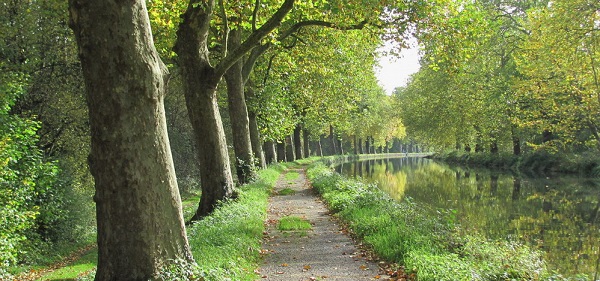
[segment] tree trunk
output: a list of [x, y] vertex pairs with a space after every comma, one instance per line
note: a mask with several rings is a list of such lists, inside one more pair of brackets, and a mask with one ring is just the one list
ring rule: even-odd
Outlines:
[[294, 141], [294, 134], [287, 136], [285, 142], [286, 146], [285, 148], [286, 160], [289, 162], [295, 161], [296, 159]]
[[331, 124], [330, 127], [330, 141], [332, 149], [332, 154], [330, 155], [336, 155], [338, 154], [337, 143], [335, 135], [334, 128]]
[[[261, 142], [256, 113], [250, 108], [248, 108], [248, 115], [250, 132], [251, 144], [254, 157], [256, 157], [258, 164], [261, 168], [266, 168], [266, 163], [265, 154]], [[247, 95], [246, 96], [247, 99], [252, 99], [254, 96], [254, 90], [252, 86], [252, 83], [248, 82], [247, 84], [246, 91]]]
[[298, 123], [295, 128], [293, 134], [293, 139], [295, 154], [295, 159], [300, 159], [304, 158], [302, 142], [301, 136], [302, 130], [301, 124]]
[[521, 154], [521, 150], [520, 139], [516, 132], [516, 126], [513, 125], [511, 128], [511, 136], [513, 148], [513, 154], [515, 155], [519, 155]]
[[190, 5], [177, 32], [177, 41], [175, 45], [175, 50], [178, 55], [182, 76], [188, 114], [194, 131], [194, 136], [197, 144], [200, 169], [202, 194], [199, 206], [192, 220], [196, 220], [211, 213], [219, 201], [234, 197], [234, 186], [229, 162], [225, 136], [217, 102], [217, 86], [222, 76], [215, 74], [215, 69], [209, 64], [209, 53], [206, 47], [211, 12], [214, 1], [208, 1], [206, 11]]
[[[232, 130], [232, 139], [236, 161], [236, 173], [240, 184], [248, 183], [255, 176], [254, 167], [254, 159], [250, 136], [250, 130], [248, 114], [244, 93], [244, 84], [242, 78], [242, 62], [239, 60], [229, 68], [225, 74], [225, 79], [227, 84], [228, 104]], [[229, 36], [228, 48], [230, 53], [241, 45], [241, 32], [238, 28], [230, 31]]]
[[161, 268], [175, 259], [193, 260], [186, 236], [179, 193], [168, 139], [163, 101], [168, 77], [168, 71], [154, 47], [145, 2], [141, 0], [123, 1], [98, 1], [71, 0], [69, 4], [72, 27], [79, 47], [79, 52], [85, 82], [91, 135], [90, 170], [94, 178], [96, 191], [95, 196], [97, 221], [98, 263], [95, 280], [146, 280], [154, 278]]
[[465, 144], [464, 147], [464, 151], [468, 153], [472, 151], [471, 150], [470, 144]]
[[276, 163], [277, 161], [277, 153], [275, 143], [272, 141], [267, 141], [264, 143], [265, 159], [266, 163], [269, 164]]
[[497, 142], [495, 140], [490, 143], [490, 152], [493, 154], [498, 154], [499, 151]]
[[321, 157], [325, 156], [323, 154], [322, 147], [320, 139], [317, 142], [317, 155]]
[[308, 130], [304, 129], [303, 130], [303, 134], [304, 156], [306, 157], [310, 157], [310, 134]]
[[286, 155], [286, 145], [285, 140], [281, 142], [279, 142], [276, 144], [277, 150], [277, 161], [280, 162], [287, 162]]
[[362, 154], [364, 153], [363, 151], [362, 138], [359, 138], [358, 141], [357, 145], [358, 147], [358, 154]]
[[355, 155], [358, 155], [358, 138], [355, 134], [353, 137], [354, 147], [353, 151]]

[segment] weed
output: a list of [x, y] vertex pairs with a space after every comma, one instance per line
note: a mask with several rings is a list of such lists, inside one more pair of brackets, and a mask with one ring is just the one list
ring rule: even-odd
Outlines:
[[300, 174], [297, 172], [289, 172], [285, 174], [285, 179], [289, 181], [293, 181], [299, 178]]
[[282, 217], [279, 221], [278, 225], [278, 229], [282, 231], [307, 230], [311, 230], [312, 226], [308, 220], [299, 217], [293, 216], [285, 216], [287, 217]]
[[297, 192], [296, 191], [290, 188], [285, 188], [277, 192], [278, 195], [283, 195], [281, 196], [289, 195], [293, 195]]

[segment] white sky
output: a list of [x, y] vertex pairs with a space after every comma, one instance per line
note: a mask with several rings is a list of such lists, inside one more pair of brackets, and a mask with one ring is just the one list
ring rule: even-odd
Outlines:
[[418, 47], [413, 47], [408, 49], [402, 50], [401, 57], [387, 56], [381, 57], [379, 61], [381, 68], [375, 70], [379, 83], [384, 89], [387, 94], [390, 96], [395, 88], [401, 86], [405, 86], [409, 79], [410, 75], [418, 71], [420, 67], [419, 60]]

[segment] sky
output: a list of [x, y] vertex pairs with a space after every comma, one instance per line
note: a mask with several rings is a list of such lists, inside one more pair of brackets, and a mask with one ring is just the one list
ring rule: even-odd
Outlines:
[[376, 73], [379, 83], [384, 89], [388, 95], [391, 95], [395, 88], [401, 86], [405, 86], [409, 79], [410, 75], [418, 71], [420, 66], [419, 61], [418, 47], [411, 47], [413, 48], [402, 50], [400, 58], [392, 56], [381, 57], [379, 61], [381, 68], [376, 70]]

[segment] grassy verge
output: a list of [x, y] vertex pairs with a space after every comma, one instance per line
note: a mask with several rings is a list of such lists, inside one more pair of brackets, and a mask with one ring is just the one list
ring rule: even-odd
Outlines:
[[[282, 165], [276, 165], [258, 172], [259, 176], [257, 181], [251, 184], [243, 186], [238, 200], [223, 203], [212, 215], [187, 228], [190, 245], [197, 265], [187, 265], [177, 262], [163, 274], [164, 280], [255, 280], [258, 276], [253, 272], [260, 260], [260, 250], [268, 197], [279, 176], [286, 166]], [[96, 265], [97, 257], [97, 250], [93, 249], [74, 262], [43, 276], [40, 280], [93, 280], [93, 271]], [[191, 217], [196, 208], [199, 201], [200, 193], [189, 194], [189, 196], [182, 202], [185, 218]]]
[[242, 187], [238, 199], [224, 203], [209, 216], [187, 228], [189, 241], [196, 263], [195, 265], [175, 264], [163, 272], [163, 279], [168, 280], [255, 280], [260, 277], [253, 271], [258, 267], [260, 260], [260, 252], [269, 195], [281, 172], [286, 168], [281, 164], [258, 172], [258, 180]]
[[434, 280], [537, 280], [548, 278], [549, 273], [545, 266], [540, 253], [526, 246], [507, 241], [490, 241], [480, 236], [459, 234], [458, 227], [452, 219], [452, 214], [437, 214], [410, 202], [396, 202], [375, 186], [348, 179], [334, 173], [322, 164], [317, 164], [308, 170], [308, 176], [312, 180], [314, 188], [320, 193], [329, 206], [331, 211], [347, 223], [352, 232], [382, 258], [390, 262], [401, 264], [416, 274], [419, 281]]

